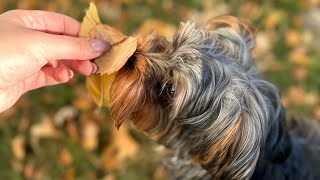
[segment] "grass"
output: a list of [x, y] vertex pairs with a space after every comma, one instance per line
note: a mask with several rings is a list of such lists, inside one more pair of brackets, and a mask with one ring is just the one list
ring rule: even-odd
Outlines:
[[[94, 108], [80, 109], [80, 119], [75, 122], [76, 131], [81, 135], [82, 117], [86, 117], [98, 124], [100, 130], [99, 139], [99, 145], [95, 150], [89, 151], [71, 137], [66, 127], [59, 128], [63, 138], [54, 139], [50, 138], [41, 139], [38, 145], [32, 144], [31, 128], [36, 124], [42, 121], [45, 116], [53, 117], [60, 108], [65, 106], [74, 105], [75, 99], [86, 99], [80, 92], [86, 93], [83, 77], [77, 75], [75, 80], [67, 84], [39, 89], [29, 93], [14, 107], [17, 111], [9, 116], [0, 115], [0, 179], [26, 179], [27, 175], [24, 171], [29, 164], [35, 166], [37, 171], [42, 172], [42, 179], [101, 179], [110, 175], [114, 176], [118, 180], [144, 180], [153, 179], [155, 170], [159, 165], [159, 159], [154, 150], [155, 144], [140, 132], [132, 130], [131, 135], [141, 146], [139, 154], [132, 160], [127, 160], [123, 167], [117, 170], [108, 170], [101, 168], [101, 159], [103, 148], [110, 143], [110, 132], [111, 124], [107, 109], [103, 109], [104, 115], [96, 115]], [[301, 87], [306, 93], [320, 89], [319, 71], [320, 73], [319, 50], [311, 47], [305, 47], [309, 49], [310, 63], [306, 67], [309, 73], [303, 81], [297, 81], [289, 74], [300, 65], [288, 61], [290, 52], [296, 50], [285, 42], [285, 32], [293, 28], [303, 33], [304, 27], [296, 27], [292, 19], [307, 11], [307, 7], [299, 1], [285, 0], [256, 1], [218, 0], [211, 3], [215, 3], [211, 12], [215, 11], [218, 4], [225, 3], [229, 10], [229, 14], [242, 17], [247, 13], [242, 8], [245, 3], [251, 2], [260, 7], [261, 14], [257, 17], [243, 17], [251, 19], [254, 25], [261, 31], [276, 33], [275, 39], [270, 52], [276, 61], [285, 65], [281, 70], [269, 70], [265, 72], [267, 78], [279, 88], [286, 97], [287, 90], [294, 86]], [[200, 13], [205, 13], [204, 1], [190, 0], [178, 0], [174, 1], [162, 0], [143, 0], [107, 1], [99, 0], [99, 7], [107, 9], [101, 14], [105, 22], [120, 28], [124, 33], [129, 34], [135, 32], [139, 26], [149, 19], [156, 19], [169, 24], [178, 25], [179, 21], [186, 20], [186, 14], [195, 12]], [[24, 0], [24, 5], [21, 0], [2, 1], [0, 9], [7, 10], [19, 8], [50, 10], [66, 14], [81, 21], [88, 2], [85, 0], [71, 0], [67, 1], [57, 0], [44, 1]], [[11, 147], [12, 139], [20, 133], [26, 138], [26, 158], [20, 161], [15, 159]], [[309, 105], [301, 104], [287, 107], [288, 112], [300, 116], [311, 116], [312, 109], [320, 105], [316, 104]], [[284, 15], [282, 21], [272, 29], [266, 29], [265, 20], [274, 10], [281, 11]], [[58, 155], [61, 149], [66, 149], [72, 156], [73, 160], [70, 166], [61, 165]], [[120, 11], [119, 16], [106, 16], [111, 12], [116, 12]], [[35, 172], [30, 179], [36, 179]], [[114, 7], [112, 10], [107, 7]], [[14, 166], [15, 162], [19, 167]]]

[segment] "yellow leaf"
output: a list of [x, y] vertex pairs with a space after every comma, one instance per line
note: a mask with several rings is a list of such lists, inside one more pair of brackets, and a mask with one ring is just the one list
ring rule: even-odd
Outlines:
[[65, 166], [67, 166], [71, 165], [73, 161], [73, 157], [71, 153], [66, 149], [65, 148], [61, 150], [58, 155], [58, 159], [61, 164]]
[[15, 157], [19, 160], [23, 160], [25, 157], [26, 152], [25, 151], [25, 138], [21, 135], [16, 136], [14, 139], [13, 139], [11, 143], [12, 149], [12, 151]]
[[285, 13], [281, 11], [276, 10], [272, 10], [274, 11], [271, 11], [264, 21], [266, 29], [273, 29], [277, 27], [283, 20], [285, 17]]
[[305, 66], [309, 64], [310, 62], [310, 57], [308, 55], [307, 49], [303, 47], [298, 47], [294, 49], [290, 52], [289, 57], [289, 61], [297, 65]]
[[91, 31], [91, 37], [99, 39], [102, 39], [108, 42], [112, 45], [116, 44], [121, 42], [127, 38], [125, 35], [113, 28], [107, 25], [99, 24], [101, 25], [96, 25]]
[[88, 77], [87, 78], [87, 87], [91, 96], [92, 96], [94, 102], [99, 106], [109, 106], [110, 102], [110, 91], [112, 83], [116, 75], [116, 73], [114, 73], [109, 75], [105, 74], [106, 75], [95, 74]]
[[290, 104], [299, 105], [304, 105], [306, 101], [306, 94], [305, 90], [300, 87], [296, 86], [295, 86], [288, 88], [288, 92], [287, 92], [290, 103]]
[[94, 60], [94, 63], [97, 64], [98, 69], [97, 74], [92, 75], [87, 78], [87, 86], [89, 93], [92, 97], [95, 103], [100, 106], [109, 106], [110, 102], [110, 90], [117, 71], [121, 68], [134, 53], [137, 47], [137, 39], [134, 37], [128, 37], [123, 34], [110, 26], [101, 24], [100, 18], [99, 18], [96, 6], [91, 2], [89, 9], [88, 9], [81, 25], [80, 34], [81, 37], [89, 37], [93, 38], [102, 39], [108, 42], [112, 45], [112, 48], [100, 57]]
[[121, 69], [130, 57], [133, 55], [137, 48], [137, 39], [134, 37], [129, 37], [125, 39], [125, 40], [118, 44], [113, 45], [113, 46], [108, 52], [101, 56], [96, 59], [95, 61], [96, 65], [97, 63], [98, 69], [97, 73], [106, 74], [111, 74]]
[[294, 30], [287, 30], [289, 31], [285, 32], [285, 38], [286, 44], [290, 46], [291, 47], [295, 47], [300, 45], [301, 43], [301, 39], [302, 39], [300, 34], [298, 34], [300, 33]]
[[43, 138], [57, 138], [61, 136], [61, 135], [57, 129], [56, 129], [51, 121], [53, 121], [48, 117], [44, 117], [44, 119], [40, 122], [38, 124], [34, 124], [31, 128], [30, 130], [31, 136], [32, 137], [34, 141], [36, 141]]
[[292, 76], [294, 80], [299, 81], [301, 82], [305, 80], [309, 73], [308, 69], [304, 67], [299, 67], [299, 66], [295, 68], [294, 68], [292, 72]]
[[139, 152], [140, 147], [139, 146], [139, 145], [131, 135], [129, 131], [129, 129], [127, 125], [123, 125], [117, 132], [115, 129], [112, 129], [111, 133], [111, 141], [109, 145], [105, 148], [104, 149], [101, 156], [102, 160], [102, 168], [107, 171], [112, 170], [120, 169], [126, 161], [130, 159], [134, 159]]
[[86, 14], [81, 25], [79, 34], [81, 38], [82, 37], [90, 37], [91, 33], [91, 31], [96, 25], [101, 24], [101, 22], [98, 13], [97, 9], [94, 3], [91, 2], [89, 8], [86, 12]]
[[99, 132], [99, 127], [96, 123], [92, 121], [88, 121], [87, 123], [86, 121], [82, 128], [82, 140], [81, 138], [82, 145], [86, 150], [91, 151], [97, 148], [99, 140], [98, 138]]

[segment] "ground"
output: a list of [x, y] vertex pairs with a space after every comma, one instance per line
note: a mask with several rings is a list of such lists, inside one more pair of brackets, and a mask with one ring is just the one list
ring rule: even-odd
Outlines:
[[[99, 109], [92, 101], [85, 87], [85, 77], [77, 76], [67, 84], [44, 88], [30, 92], [23, 96], [15, 106], [0, 115], [0, 179], [91, 179], [120, 180], [125, 179], [134, 180], [165, 179], [165, 172], [159, 161], [159, 154], [164, 152], [163, 148], [158, 146], [146, 137], [143, 133], [135, 131], [130, 125], [126, 125], [118, 132], [113, 126], [108, 114], [108, 108]], [[267, 1], [209, 0], [198, 1], [194, 0], [102, 0], [96, 1], [103, 21], [127, 34], [143, 34], [154, 30], [170, 39], [181, 21], [196, 21], [198, 25], [204, 24], [209, 19], [222, 14], [229, 14], [246, 19], [258, 29], [257, 36], [257, 45], [253, 52], [258, 66], [264, 73], [266, 78], [277, 86], [281, 92], [283, 102], [290, 116], [306, 117], [320, 122], [320, 104], [319, 99], [320, 75], [320, 38], [320, 17], [319, 0], [271, 0]], [[88, 0], [0, 0], [0, 13], [16, 8], [49, 10], [66, 14], [81, 21], [88, 4]]]

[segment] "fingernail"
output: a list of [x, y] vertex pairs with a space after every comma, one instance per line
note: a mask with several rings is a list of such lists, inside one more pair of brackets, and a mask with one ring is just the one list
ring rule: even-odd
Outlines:
[[91, 43], [91, 46], [94, 51], [99, 52], [104, 52], [108, 50], [109, 48], [110, 50], [111, 45], [107, 42], [102, 40], [96, 39], [92, 39], [90, 43]]
[[95, 63], [91, 63], [93, 68], [93, 69], [92, 73], [96, 73], [98, 69], [97, 65]]
[[74, 74], [72, 70], [68, 70], [68, 77], [71, 78], [72, 78]]

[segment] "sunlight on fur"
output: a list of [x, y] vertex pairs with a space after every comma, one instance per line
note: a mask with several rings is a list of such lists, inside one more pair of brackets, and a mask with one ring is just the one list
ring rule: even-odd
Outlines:
[[[172, 155], [164, 160], [171, 173], [171, 179], [271, 179], [315, 179], [318, 173], [315, 169], [320, 155], [318, 130], [314, 130], [311, 138], [303, 137], [298, 129], [301, 125], [292, 125], [287, 129], [285, 111], [281, 103], [278, 90], [271, 84], [263, 79], [254, 64], [254, 58], [250, 55], [255, 43], [254, 39], [255, 29], [247, 23], [230, 16], [222, 16], [197, 29], [194, 23], [182, 23], [171, 42], [166, 39], [153, 34], [141, 41], [138, 50], [118, 73], [112, 86], [111, 95], [111, 114], [116, 126], [120, 127], [123, 122], [129, 120], [140, 130], [147, 132], [154, 139], [172, 151]], [[306, 125], [308, 130], [314, 129], [317, 125]]]

